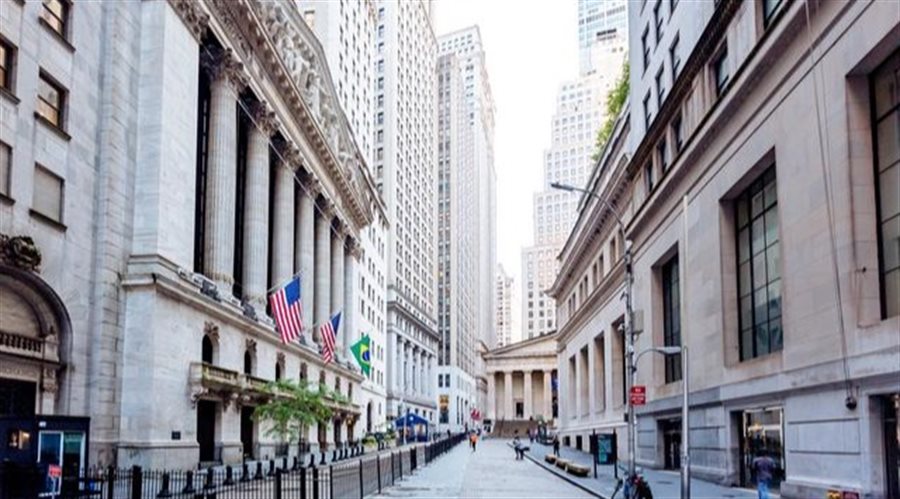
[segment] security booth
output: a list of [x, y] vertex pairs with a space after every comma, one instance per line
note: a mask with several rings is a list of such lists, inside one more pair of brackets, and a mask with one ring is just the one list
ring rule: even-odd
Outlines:
[[[60, 494], [83, 490], [86, 484], [81, 480], [89, 466], [88, 459], [90, 417], [52, 416], [38, 416], [27, 417], [0, 417], [0, 436], [3, 440], [0, 449], [0, 476], [19, 476], [27, 479], [18, 480], [19, 486], [32, 488], [31, 497], [56, 497]], [[16, 491], [2, 490], [9, 497], [17, 497]], [[0, 480], [7, 483], [3, 486], [12, 484], [10, 480]]]

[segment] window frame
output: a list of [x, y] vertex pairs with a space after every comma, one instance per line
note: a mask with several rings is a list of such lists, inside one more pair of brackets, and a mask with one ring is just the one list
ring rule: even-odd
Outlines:
[[682, 151], [684, 143], [684, 136], [683, 125], [684, 127], [683, 114], [678, 111], [672, 119], [670, 126], [672, 130], [672, 136], [675, 155], [676, 156]]
[[[876, 96], [876, 75], [897, 58], [900, 58], [900, 49], [897, 49], [885, 58], [870, 74], [868, 78], [870, 101], [870, 111], [869, 116], [872, 139], [873, 176], [875, 195], [876, 231], [878, 252], [878, 272], [880, 312], [880, 319], [884, 320], [894, 315], [888, 315], [888, 307], [887, 284], [886, 275], [890, 272], [885, 268], [886, 264], [884, 252], [884, 231], [882, 227], [885, 223], [882, 219], [883, 215], [882, 206], [882, 186], [880, 180], [882, 172], [882, 161], [879, 154], [878, 125], [885, 120], [889, 120], [894, 113], [900, 113], [900, 103], [892, 105], [879, 116], [877, 108]], [[886, 167], [884, 171], [893, 168], [900, 168], [900, 159], [890, 166]], [[893, 267], [890, 271], [897, 271]]]
[[[739, 360], [743, 362], [765, 357], [783, 350], [784, 342], [784, 301], [783, 284], [784, 280], [781, 249], [782, 241], [780, 232], [781, 226], [777, 188], [777, 171], [774, 161], [734, 198], [733, 204], [736, 272], [736, 296], [738, 320], [737, 325]], [[758, 333], [757, 328], [762, 325], [766, 326], [767, 351], [763, 352], [758, 349]], [[756, 222], [760, 222], [762, 229], [762, 249], [758, 251], [754, 245], [753, 230]], [[772, 301], [769, 297], [770, 291], [774, 286], [778, 291], [778, 317], [772, 318]], [[761, 286], [757, 286], [756, 260], [761, 254], [765, 282]], [[748, 293], [742, 293], [742, 271], [741, 267], [744, 262], [748, 265]], [[768, 240], [768, 215], [774, 212], [773, 218], [775, 227], [774, 242]], [[781, 332], [780, 341], [777, 347], [773, 346], [774, 331], [771, 326], [776, 321]], [[754, 215], [753, 200], [757, 194], [762, 195], [762, 207], [760, 212]], [[747, 258], [742, 260], [741, 237], [746, 228]], [[777, 258], [777, 277], [773, 278], [769, 270], [772, 255]], [[765, 291], [766, 296], [764, 305], [757, 304], [757, 294], [761, 291]], [[741, 302], [749, 298], [749, 318], [745, 318], [745, 311]], [[744, 341], [746, 333], [750, 335], [749, 342], [751, 352], [745, 352]], [[769, 203], [766, 195], [771, 184], [774, 201]], [[766, 318], [763, 325], [756, 313], [764, 310]], [[741, 203], [745, 203], [746, 221], [742, 223]], [[743, 327], [749, 320], [749, 328]]]
[[5, 150], [7, 153], [7, 169], [5, 177], [0, 176], [0, 199], [12, 200], [11, 193], [11, 181], [13, 165], [13, 149], [11, 145], [1, 140], [0, 141], [0, 150]]
[[653, 16], [655, 28], [656, 46], [658, 47], [661, 43], [662, 38], [664, 34], [663, 25], [664, 20], [662, 15], [662, 0], [656, 0], [653, 10]]
[[678, 50], [680, 43], [680, 33], [676, 33], [671, 44], [670, 43], [669, 52], [670, 64], [673, 86], [680, 71], [681, 59], [680, 55], [678, 54]]
[[[41, 23], [53, 33], [65, 42], [69, 42], [71, 16], [72, 4], [71, 0], [41, 0], [42, 9], [39, 18]], [[48, 2], [58, 2], [64, 10], [61, 18], [54, 13], [48, 6]], [[58, 30], [52, 21], [47, 19], [48, 16], [52, 17], [55, 22], [57, 22], [61, 25]]]
[[[681, 333], [681, 288], [679, 255], [677, 252], [660, 267], [660, 275], [662, 292], [663, 342], [663, 346], [681, 346], [682, 342]], [[666, 355], [664, 360], [665, 368], [665, 383], [672, 383], [682, 379], [681, 364], [681, 353], [673, 355]]]
[[33, 181], [32, 194], [32, 198], [30, 212], [40, 218], [65, 228], [64, 222], [65, 218], [65, 179], [40, 163], [36, 162], [34, 170], [36, 178], [38, 169], [58, 181], [59, 185], [59, 209], [58, 218], [51, 214], [45, 213], [37, 208], [35, 204], [34, 186], [38, 183]]
[[[773, 19], [776, 18], [779, 13], [782, 9], [785, 3], [785, 0], [761, 0], [761, 9], [763, 24], [763, 29], [768, 29], [772, 24]], [[766, 6], [774, 2], [772, 9], [767, 12]]]
[[[715, 55], [712, 60], [711, 67], [712, 81], [716, 97], [721, 97], [730, 82], [730, 75], [726, 67], [728, 60], [728, 47], [726, 42], [715, 52]], [[724, 73], [724, 79], [720, 79], [720, 71]]]
[[0, 78], [0, 92], [6, 93], [11, 96], [15, 96], [18, 47], [0, 33], [0, 44], [6, 52], [4, 57], [0, 61], [3, 65], [3, 69], [4, 73], [2, 78]]
[[642, 70], [645, 74], [649, 66], [650, 53], [649, 40], [649, 24], [647, 24], [641, 36], [642, 47], [643, 63], [643, 68]]
[[[55, 78], [42, 68], [39, 72], [38, 90], [36, 94], [36, 98], [35, 115], [49, 126], [61, 131], [65, 132], [68, 115], [68, 89], [64, 86]], [[50, 86], [56, 91], [60, 98], [58, 107], [54, 108], [57, 113], [57, 122], [55, 122], [43, 114], [40, 110], [39, 102], [43, 102], [50, 105], [42, 96], [40, 91], [41, 87], [44, 83]]]
[[665, 91], [664, 80], [664, 72], [665, 66], [664, 62], [663, 62], [657, 72], [655, 78], [656, 87], [657, 109], [661, 109], [664, 98]]

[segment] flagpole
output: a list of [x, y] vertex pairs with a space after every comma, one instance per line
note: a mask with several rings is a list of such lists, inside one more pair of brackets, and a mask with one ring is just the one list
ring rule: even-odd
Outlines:
[[266, 291], [266, 296], [270, 295], [274, 290], [282, 287], [302, 274], [302, 272], [298, 271], [288, 278], [273, 286]]

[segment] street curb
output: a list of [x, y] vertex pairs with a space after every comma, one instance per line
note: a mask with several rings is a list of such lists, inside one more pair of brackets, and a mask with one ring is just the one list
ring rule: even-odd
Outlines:
[[[602, 499], [609, 499], [608, 497], [604, 496], [593, 490], [583, 485], [569, 476], [564, 472], [560, 473], [554, 468], [548, 467], [541, 461], [531, 456], [530, 451], [525, 453], [525, 457], [537, 465], [567, 482], [581, 489], [595, 497]], [[507, 444], [508, 446], [512, 448], [512, 444]]]

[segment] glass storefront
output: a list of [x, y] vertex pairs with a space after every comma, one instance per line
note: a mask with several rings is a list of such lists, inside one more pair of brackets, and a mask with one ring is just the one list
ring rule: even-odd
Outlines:
[[900, 393], [882, 397], [883, 417], [883, 427], [886, 483], [886, 497], [890, 499], [900, 499]]
[[770, 490], [778, 491], [785, 476], [784, 441], [784, 427], [783, 408], [763, 408], [743, 411], [742, 420], [740, 454], [741, 460], [741, 485], [745, 487], [756, 487], [756, 475], [753, 469], [753, 461], [758, 457], [767, 456], [773, 459], [777, 465], [769, 486]]

